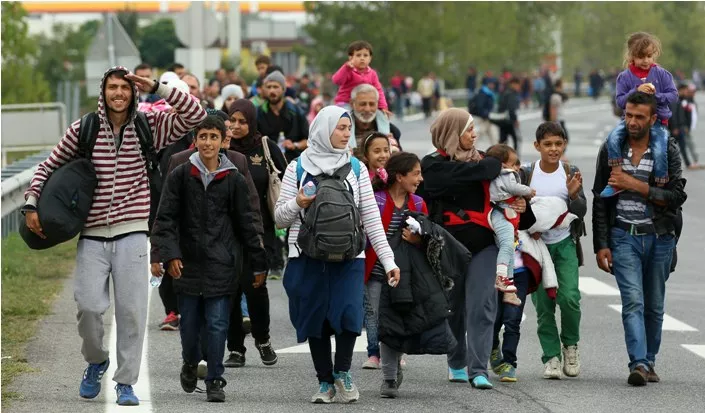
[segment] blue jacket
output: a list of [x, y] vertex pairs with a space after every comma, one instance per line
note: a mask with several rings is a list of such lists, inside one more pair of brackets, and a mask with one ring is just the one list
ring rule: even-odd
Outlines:
[[670, 72], [660, 66], [655, 66], [650, 69], [645, 82], [644, 82], [628, 69], [626, 69], [618, 75], [616, 83], [616, 103], [621, 109], [625, 109], [627, 97], [637, 89], [642, 83], [652, 83], [656, 90], [655, 96], [657, 100], [657, 114], [659, 120], [668, 120], [672, 115], [670, 105], [674, 102], [678, 100], [678, 93], [674, 83], [673, 78]]

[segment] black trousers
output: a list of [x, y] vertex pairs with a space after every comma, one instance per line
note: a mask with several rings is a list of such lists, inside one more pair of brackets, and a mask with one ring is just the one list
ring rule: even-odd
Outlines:
[[235, 351], [245, 355], [246, 349], [244, 342], [246, 335], [243, 329], [242, 323], [241, 296], [245, 294], [249, 312], [252, 328], [251, 333], [256, 343], [263, 343], [269, 341], [270, 337], [270, 305], [266, 281], [260, 288], [254, 288], [252, 285], [253, 280], [249, 277], [242, 277], [238, 290], [232, 297], [230, 321], [227, 338], [227, 348], [229, 352]]
[[519, 158], [521, 141], [519, 133], [511, 122], [498, 122], [497, 124], [499, 127], [500, 136], [499, 141], [500, 144], [506, 144], [510, 135], [513, 140], [514, 145], [513, 146]]
[[165, 314], [167, 315], [172, 312], [179, 314], [177, 302], [177, 297], [173, 287], [173, 279], [169, 274], [165, 274], [162, 278], [162, 282], [158, 288], [160, 298], [165, 309]]
[[326, 382], [330, 383], [334, 383], [333, 372], [346, 372], [350, 370], [352, 362], [353, 352], [357, 335], [348, 331], [343, 331], [342, 334], [335, 334], [336, 343], [335, 356], [335, 364], [333, 364], [331, 355], [332, 349], [330, 337], [335, 333], [326, 319], [323, 326], [321, 338], [308, 337], [311, 354], [318, 379], [320, 383]]

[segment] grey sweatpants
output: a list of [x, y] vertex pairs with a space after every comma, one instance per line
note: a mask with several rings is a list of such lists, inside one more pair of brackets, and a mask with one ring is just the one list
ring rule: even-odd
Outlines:
[[77, 317], [79, 334], [83, 341], [82, 353], [87, 363], [103, 363], [110, 355], [103, 343], [104, 333], [103, 315], [110, 306], [109, 279], [112, 274], [115, 303], [115, 311], [117, 338], [117, 367], [113, 380], [118, 383], [132, 385], [138, 381], [148, 308], [148, 280], [149, 252], [146, 234], [131, 234], [115, 241], [105, 242], [83, 239], [78, 242], [74, 296], [78, 309]]
[[487, 366], [491, 351], [495, 318], [497, 310], [497, 294], [495, 288], [495, 273], [498, 248], [493, 245], [473, 255], [465, 280], [455, 284], [453, 296], [454, 300], [453, 307], [457, 309], [449, 321], [454, 335], [458, 343], [455, 349], [448, 354], [448, 364], [450, 368], [457, 369], [468, 368], [470, 380], [480, 375], [488, 377]]
[[383, 376], [383, 380], [396, 380], [401, 361], [403, 354], [402, 352], [399, 352], [389, 347], [385, 343], [380, 343], [381, 357], [381, 361]]

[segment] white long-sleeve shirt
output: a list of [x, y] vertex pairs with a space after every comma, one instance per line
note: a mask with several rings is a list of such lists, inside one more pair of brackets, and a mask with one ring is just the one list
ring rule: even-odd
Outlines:
[[[352, 170], [346, 178], [353, 190], [353, 197], [359, 208], [365, 233], [384, 268], [387, 273], [397, 268], [394, 259], [394, 255], [388, 243], [381, 219], [379, 209], [375, 200], [367, 168], [361, 163], [360, 177], [359, 181]], [[299, 249], [296, 242], [298, 237], [301, 222], [300, 217], [303, 212], [296, 199], [299, 189], [297, 185], [296, 161], [292, 161], [288, 166], [283, 179], [280, 196], [276, 204], [274, 217], [277, 228], [290, 228], [288, 240], [290, 258], [295, 258], [299, 256]], [[364, 251], [356, 258], [365, 258]]]

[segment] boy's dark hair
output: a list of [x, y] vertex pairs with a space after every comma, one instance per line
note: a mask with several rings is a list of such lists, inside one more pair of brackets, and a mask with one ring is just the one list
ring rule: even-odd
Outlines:
[[510, 146], [506, 144], [494, 144], [486, 151], [486, 155], [500, 160], [500, 162], [505, 163], [509, 160], [509, 156], [513, 153], [516, 154], [516, 151]]
[[139, 70], [149, 69], [150, 71], [152, 68], [152, 66], [147, 63], [141, 63], [134, 68], [133, 73], [135, 73]]
[[255, 66], [259, 66], [261, 64], [265, 64], [268, 66], [272, 65], [271, 64], [271, 60], [269, 56], [263, 55], [261, 55], [257, 57], [255, 61]]
[[555, 81], [554, 86], [556, 88], [561, 88], [563, 85], [562, 79], [559, 79]]
[[168, 71], [177, 72], [175, 71], [179, 69], [183, 69], [186, 67], [182, 64], [178, 63], [174, 63], [168, 67], [167, 70]]
[[386, 183], [377, 175], [374, 176], [372, 184], [374, 191], [388, 190], [396, 181], [397, 174], [404, 176], [411, 172], [420, 161], [417, 155], [409, 152], [397, 152], [391, 156], [385, 167], [388, 175], [388, 179]]
[[520, 83], [520, 79], [519, 78], [514, 76], [509, 79], [508, 84], [518, 84]]
[[373, 51], [372, 47], [370, 43], [362, 40], [358, 40], [360, 41], [355, 41], [351, 43], [348, 47], [347, 52], [349, 56], [353, 56], [356, 51], [363, 50], [365, 49], [369, 51], [371, 57], [373, 53]]
[[566, 134], [564, 129], [558, 122], [550, 121], [546, 121], [539, 125], [536, 131], [536, 142], [541, 142], [545, 137], [550, 136], [558, 136], [565, 140], [567, 140]]
[[226, 129], [224, 121], [216, 115], [208, 115], [201, 123], [194, 128], [194, 134], [197, 136], [200, 130], [205, 129], [216, 129], [220, 131], [221, 135], [221, 141], [225, 138], [226, 134]]
[[684, 89], [688, 89], [689, 87], [689, 85], [684, 83], [680, 83], [677, 87], [677, 90], [680, 91]]
[[654, 95], [641, 92], [637, 91], [630, 94], [627, 98], [626, 103], [630, 103], [636, 105], [646, 105], [650, 106], [651, 110], [651, 115], [655, 114], [657, 110], [657, 101]]

